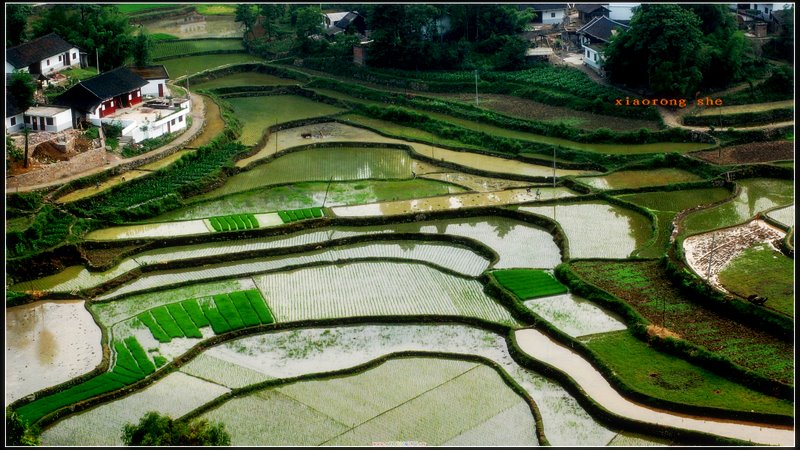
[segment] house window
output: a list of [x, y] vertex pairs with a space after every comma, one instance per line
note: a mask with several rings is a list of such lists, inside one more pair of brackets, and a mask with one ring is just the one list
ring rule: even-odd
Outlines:
[[47, 66], [49, 66], [50, 65], [49, 60], [48, 58], [46, 61]]
[[551, 18], [555, 18], [556, 17], [556, 13], [551, 13]]
[[132, 98], [132, 94], [129, 93], [128, 96], [128, 100], [131, 100]]
[[104, 104], [101, 105], [101, 110], [105, 111], [104, 110], [106, 109], [106, 105]]
[[30, 122], [30, 117], [28, 116], [24, 116], [24, 122], [29, 124]]
[[77, 53], [73, 53], [72, 56], [73, 59], [77, 59]]
[[769, 12], [768, 7], [765, 7], [764, 10], [765, 14]]
[[590, 55], [588, 50], [586, 50], [586, 58], [590, 58]]
[[178, 120], [179, 122], [183, 122], [183, 116], [179, 116]]
[[49, 125], [53, 125], [53, 118], [49, 117], [47, 118], [46, 119], [46, 124]]
[[58, 57], [59, 62], [63, 61], [62, 60], [62, 56], [60, 54]]
[[10, 125], [12, 126], [16, 125], [16, 117], [11, 117], [10, 120]]
[[175, 125], [175, 119], [172, 119], [171, 121], [171, 125]]

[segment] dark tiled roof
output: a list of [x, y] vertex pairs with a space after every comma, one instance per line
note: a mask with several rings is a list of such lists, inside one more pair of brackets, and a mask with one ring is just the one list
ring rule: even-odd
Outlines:
[[120, 67], [80, 82], [53, 100], [55, 105], [69, 106], [85, 112], [89, 111], [104, 101], [113, 97], [124, 94], [146, 85], [148, 82], [140, 76], [135, 74], [128, 67]]
[[157, 79], [169, 79], [168, 73], [164, 65], [155, 65], [151, 66], [129, 67], [131, 71], [146, 80]]
[[787, 22], [792, 19], [793, 9], [788, 10], [781, 9], [777, 10], [773, 10], [772, 15], [776, 20], [777, 22], [782, 24]]
[[58, 35], [54, 33], [46, 35], [28, 42], [6, 50], [6, 60], [16, 68], [21, 68], [26, 67], [50, 57], [66, 52], [75, 46], [66, 41]]
[[576, 4], [574, 8], [583, 13], [591, 13], [597, 10], [602, 8], [603, 9], [609, 9], [601, 4]]
[[604, 42], [608, 42], [611, 38], [613, 29], [617, 28], [628, 29], [627, 25], [611, 20], [605, 16], [600, 16], [593, 19], [585, 25], [577, 30], [577, 33], [581, 34], [585, 34]]

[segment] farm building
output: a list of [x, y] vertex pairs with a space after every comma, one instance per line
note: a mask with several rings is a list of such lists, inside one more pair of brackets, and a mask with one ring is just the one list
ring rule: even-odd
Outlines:
[[575, 10], [577, 11], [580, 24], [585, 24], [597, 17], [604, 16], [608, 17], [610, 13], [609, 8], [601, 4], [575, 4]]
[[70, 108], [51, 106], [36, 106], [28, 109], [24, 114], [24, 120], [25, 126], [35, 131], [59, 132], [68, 129], [72, 128], [72, 113]]
[[5, 69], [6, 73], [12, 73], [15, 69], [33, 74], [41, 74], [48, 75], [70, 67], [86, 67], [86, 53], [81, 51], [55, 33], [51, 33], [28, 42], [6, 50], [6, 58]]
[[331, 36], [351, 29], [359, 34], [364, 35], [366, 31], [366, 22], [364, 17], [356, 11], [350, 11], [348, 12], [340, 12], [324, 14], [324, 24], [325, 34]]
[[561, 24], [567, 16], [567, 4], [546, 4], [543, 3], [539, 4], [532, 4], [520, 5], [520, 8], [529, 8], [535, 10], [537, 14], [533, 21], [535, 23], [555, 25]]
[[628, 26], [612, 20], [605, 16], [600, 16], [593, 19], [585, 25], [577, 30], [583, 50], [583, 59], [584, 63], [596, 71], [602, 72], [603, 60], [603, 51], [613, 34], [619, 30], [628, 28]]
[[154, 100], [143, 103], [142, 89], [149, 82], [126, 67], [121, 67], [80, 82], [53, 100], [54, 104], [71, 107], [73, 111], [73, 123], [88, 121], [98, 126], [105, 122], [123, 126], [121, 142], [137, 142], [186, 128], [186, 117], [189, 112], [189, 100], [175, 106], [164, 100]]
[[130, 70], [144, 79], [147, 80], [148, 84], [141, 88], [141, 93], [146, 96], [161, 97], [171, 96], [166, 83], [169, 78], [169, 75], [164, 65], [151, 65], [153, 66], [130, 67]]

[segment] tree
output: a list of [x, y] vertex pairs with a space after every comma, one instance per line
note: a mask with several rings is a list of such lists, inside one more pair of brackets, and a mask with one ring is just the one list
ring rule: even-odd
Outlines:
[[236, 8], [235, 17], [235, 21], [240, 22], [244, 25], [245, 29], [245, 36], [250, 33], [251, 33], [257, 19], [258, 13], [257, 7], [252, 4], [237, 4]]
[[132, 46], [132, 55], [135, 66], [146, 66], [150, 64], [152, 60], [151, 56], [152, 52], [153, 44], [152, 40], [142, 26], [139, 33], [134, 40]]
[[302, 41], [313, 35], [321, 33], [323, 20], [322, 13], [318, 7], [312, 6], [308, 6], [299, 9], [295, 12], [297, 13], [295, 25], [295, 29], [297, 38]]
[[28, 4], [8, 4], [6, 8], [6, 47], [12, 47], [18, 45], [26, 41], [28, 37], [27, 25], [28, 19], [32, 12], [32, 7]]
[[24, 421], [17, 415], [16, 411], [6, 408], [6, 445], [13, 446], [18, 446], [22, 445], [29, 446], [36, 446], [41, 444], [37, 435], [37, 429], [30, 427], [28, 423]]
[[263, 17], [263, 25], [268, 38], [272, 38], [274, 31], [273, 24], [274, 22], [283, 18], [286, 11], [286, 5], [270, 3], [265, 3], [261, 5], [260, 12]]
[[743, 32], [739, 31], [736, 21], [724, 4], [687, 4], [680, 6], [694, 13], [701, 19], [700, 29], [704, 36], [698, 59], [704, 64], [700, 68], [703, 74], [703, 86], [708, 87], [723, 87], [740, 78], [746, 42]]
[[631, 20], [630, 28], [613, 36], [604, 54], [606, 59], [604, 67], [610, 79], [614, 82], [649, 86], [653, 93], [670, 96], [685, 96], [695, 93], [702, 80], [701, 68], [706, 64], [700, 51], [703, 44], [703, 35], [700, 28], [701, 20], [696, 14], [675, 4], [643, 4], [635, 12]]
[[106, 70], [118, 67], [132, 59], [133, 41], [133, 30], [126, 15], [122, 14], [115, 5], [106, 5], [84, 4], [75, 5], [65, 4], [56, 4], [45, 9], [41, 17], [32, 27], [34, 36], [38, 37], [49, 33], [54, 32], [77, 47], [87, 50], [92, 58], [98, 52], [100, 60], [100, 70]]
[[152, 411], [147, 413], [142, 417], [137, 425], [131, 424], [124, 425], [122, 437], [123, 443], [128, 446], [230, 446], [230, 436], [225, 430], [224, 423], [211, 424], [205, 419], [195, 421], [188, 423], [181, 421], [175, 421], [168, 416]]

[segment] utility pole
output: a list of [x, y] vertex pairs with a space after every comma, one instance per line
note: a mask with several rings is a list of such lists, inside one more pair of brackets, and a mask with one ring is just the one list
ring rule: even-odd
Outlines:
[[324, 208], [326, 203], [327, 197], [332, 180], [333, 176], [331, 176], [328, 182], [322, 205], [322, 208]]
[[[556, 146], [553, 146], [553, 188], [557, 187], [556, 186]], [[555, 196], [555, 191], [554, 194]]]

